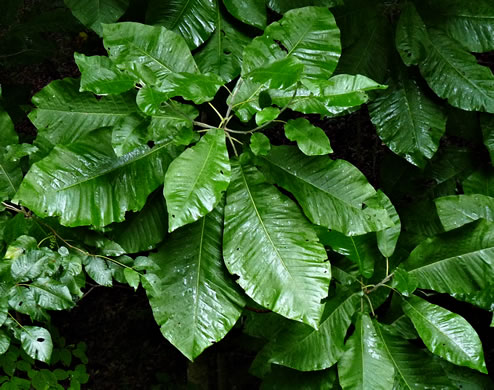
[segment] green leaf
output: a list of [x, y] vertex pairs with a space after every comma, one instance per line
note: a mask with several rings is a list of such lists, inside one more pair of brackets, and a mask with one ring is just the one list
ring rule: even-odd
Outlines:
[[437, 359], [443, 368], [451, 382], [455, 384], [458, 389], [465, 390], [479, 390], [488, 389], [494, 387], [494, 383], [489, 376], [481, 374], [479, 372], [463, 367], [451, 364], [446, 361], [442, 359]]
[[202, 73], [212, 73], [221, 77], [225, 82], [229, 82], [240, 74], [242, 56], [244, 48], [250, 41], [249, 37], [245, 35], [242, 31], [238, 30], [235, 25], [230, 24], [221, 9], [222, 7], [216, 6], [216, 12], [215, 23], [216, 27], [215, 31], [205, 44], [193, 55]]
[[396, 289], [406, 297], [410, 296], [417, 288], [418, 282], [414, 275], [409, 273], [400, 267], [399, 267], [393, 271], [393, 277], [391, 286]]
[[146, 85], [155, 85], [168, 74], [181, 72], [198, 73], [198, 68], [184, 39], [173, 32], [158, 26], [151, 26], [129, 22], [105, 25], [103, 30], [104, 44], [109, 54], [110, 59], [120, 68], [134, 75]]
[[494, 208], [494, 198], [479, 194], [470, 194], [468, 195], [452, 195], [438, 198], [434, 200], [436, 205], [438, 214], [445, 231], [451, 230], [482, 218], [494, 223], [494, 216], [493, 212]]
[[[232, 106], [237, 116], [241, 121], [246, 122], [250, 120], [252, 116], [261, 110], [259, 99], [260, 94], [265, 88], [262, 84], [256, 83], [251, 80], [240, 78], [232, 95], [227, 98], [227, 103]], [[293, 94], [289, 96], [293, 96]]]
[[0, 356], [7, 352], [10, 346], [10, 338], [8, 334], [2, 329], [0, 329]]
[[494, 115], [485, 114], [482, 115], [480, 120], [484, 143], [490, 155], [491, 161], [494, 161]]
[[70, 8], [74, 16], [82, 22], [86, 26], [95, 31], [98, 35], [102, 36], [102, 23], [112, 23], [117, 21], [125, 12], [129, 4], [129, 0], [91, 0], [87, 1], [69, 0], [63, 0], [69, 9]]
[[129, 90], [133, 88], [135, 84], [134, 78], [120, 71], [112, 62], [108, 57], [100, 56], [88, 56], [75, 52], [74, 57], [77, 65], [81, 73], [80, 92], [86, 91], [101, 95], [110, 94], [118, 94]]
[[401, 12], [396, 29], [395, 43], [398, 51], [404, 64], [408, 66], [413, 65], [417, 65], [424, 59], [426, 54], [425, 47], [425, 43], [428, 39], [426, 27], [415, 7], [413, 3], [406, 3]]
[[331, 369], [312, 372], [303, 372], [276, 365], [274, 365], [270, 374], [265, 377], [261, 385], [260, 390], [331, 390], [335, 384], [336, 378], [336, 374], [335, 370]]
[[244, 50], [242, 68], [242, 76], [246, 75], [256, 69], [264, 67], [274, 61], [287, 57], [293, 57], [304, 66], [303, 77], [327, 79], [333, 72], [336, 67], [341, 51], [339, 30], [332, 14], [327, 8], [319, 7], [307, 7], [288, 11], [279, 22], [274, 22], [266, 28], [263, 35], [254, 39]]
[[484, 111], [494, 113], [494, 76], [489, 68], [479, 65], [473, 55], [461, 48], [459, 44], [440, 31], [429, 29], [430, 42], [426, 45], [427, 57], [419, 64], [420, 72], [434, 92], [440, 97], [448, 100], [451, 105], [469, 111]]
[[112, 276], [112, 272], [108, 265], [106, 261], [98, 257], [92, 256], [88, 256], [85, 260], [85, 269], [88, 275], [98, 284], [103, 286], [110, 287], [113, 285]]
[[240, 316], [245, 302], [237, 287], [226, 271], [222, 262], [221, 247], [223, 216], [222, 204], [213, 211], [199, 220], [176, 231], [170, 236], [157, 254], [152, 254], [151, 258], [159, 268], [147, 274], [144, 283], [156, 321], [160, 325], [163, 335], [189, 359], [193, 360], [206, 348], [223, 338], [234, 325]]
[[131, 268], [125, 268], [123, 272], [126, 280], [129, 285], [136, 291], [139, 285], [140, 281], [140, 274]]
[[299, 8], [307, 6], [322, 6], [333, 7], [337, 5], [341, 5], [343, 2], [343, 0], [267, 0], [266, 2], [268, 7], [280, 14], [283, 14], [290, 10], [295, 8]]
[[494, 312], [494, 284], [489, 284], [486, 288], [472, 293], [464, 294], [466, 293], [460, 294], [451, 294], [454, 298], [461, 301], [466, 302], [481, 308], [488, 311]]
[[[17, 134], [14, 128], [14, 125], [8, 113], [0, 106], [0, 128], [2, 132], [2, 136], [0, 139], [0, 147], [4, 147], [11, 144], [15, 144], [19, 143]], [[1, 89], [0, 91], [0, 97], [1, 95]]]
[[58, 146], [45, 158], [32, 166], [15, 197], [15, 201], [28, 207], [41, 217], [60, 216], [61, 225], [70, 226], [90, 225], [101, 227], [113, 222], [124, 221], [126, 210], [138, 211], [144, 206], [147, 196], [161, 184], [166, 170], [171, 160], [170, 152], [165, 143], [151, 149], [144, 146], [120, 157], [115, 156], [110, 141], [110, 134], [107, 129], [92, 133], [89, 137], [67, 146]]
[[261, 173], [251, 165], [243, 166], [235, 162], [232, 167], [232, 181], [227, 193], [227, 205], [225, 211], [225, 229], [223, 253], [228, 270], [239, 277], [237, 281], [251, 298], [261, 305], [281, 315], [294, 320], [304, 322], [317, 329], [323, 308], [320, 302], [327, 294], [330, 277], [330, 267], [324, 247], [320, 244], [314, 231], [294, 202], [267, 183]]
[[318, 331], [304, 324], [292, 322], [285, 328], [265, 347], [269, 354], [269, 362], [281, 365], [302, 371], [311, 371], [324, 369], [332, 366], [339, 360], [344, 350], [344, 339], [351, 322], [351, 318], [361, 301], [361, 292], [351, 293], [341, 287], [335, 296], [326, 301], [324, 312]]
[[169, 215], [169, 228], [170, 232], [182, 226], [195, 221], [204, 216], [214, 208], [220, 200], [223, 193], [229, 185], [231, 171], [224, 133], [223, 129], [212, 129], [194, 146], [185, 151], [171, 163], [165, 175], [164, 194]]
[[420, 336], [429, 350], [454, 364], [471, 368], [487, 374], [483, 353], [482, 345], [476, 332], [464, 318], [443, 308], [428, 302], [420, 298], [413, 296], [403, 302], [403, 309], [405, 313], [412, 321]]
[[266, 29], [267, 20], [267, 16], [265, 2], [264, 0], [223, 0], [223, 4], [224, 3], [229, 13], [239, 20], [247, 24], [258, 28], [262, 30]]
[[22, 171], [18, 162], [13, 162], [5, 160], [5, 149], [0, 147], [0, 201], [11, 199], [16, 192], [22, 180], [23, 176]]
[[427, 24], [438, 28], [444, 31], [469, 51], [472, 52], [486, 52], [494, 50], [494, 41], [492, 37], [494, 33], [494, 6], [490, 0], [479, 0], [474, 3], [466, 2], [459, 0], [426, 0], [421, 2], [423, 6], [423, 13]]
[[299, 148], [303, 153], [309, 156], [322, 155], [333, 153], [329, 140], [324, 132], [321, 128], [314, 126], [305, 118], [299, 118], [294, 120], [289, 120], [285, 125], [285, 134], [288, 139], [292, 141], [296, 141]]
[[339, 231], [346, 235], [359, 235], [374, 231], [379, 231], [392, 225], [385, 209], [372, 200], [376, 193], [363, 174], [347, 161], [341, 160], [332, 160], [326, 157], [310, 157], [306, 156], [293, 147], [288, 146], [272, 147], [271, 153], [266, 157], [258, 158], [263, 170], [274, 182], [292, 193], [300, 204], [308, 218], [315, 224]]
[[115, 124], [112, 130], [112, 146], [115, 153], [119, 157], [132, 151], [146, 144], [147, 137], [148, 133], [147, 128], [149, 122], [145, 120], [140, 116], [136, 114], [133, 114], [122, 118]]
[[425, 389], [449, 389], [453, 388], [450, 382], [440, 364], [428, 354], [402, 338], [393, 336], [385, 333], [381, 327], [376, 324], [375, 329], [378, 336], [382, 341], [384, 346], [388, 353], [389, 357], [395, 368], [395, 381], [393, 389], [402, 390]]
[[485, 195], [490, 197], [494, 197], [494, 171], [492, 168], [488, 168], [475, 171], [462, 182], [463, 190], [465, 194], [480, 194]]
[[180, 96], [187, 100], [190, 100], [197, 104], [201, 104], [214, 98], [218, 90], [225, 82], [219, 76], [212, 74], [204, 75], [182, 72], [180, 73], [172, 73], [167, 75], [162, 78], [156, 88], [163, 93], [163, 101], [176, 96]]
[[149, 4], [146, 16], [146, 24], [161, 25], [183, 37], [191, 49], [196, 48], [206, 41], [215, 28], [215, 16], [218, 6], [215, 0], [179, 0], [171, 2], [164, 2], [160, 0], [151, 0]]
[[382, 341], [378, 336], [373, 322], [367, 313], [364, 313], [358, 317], [354, 332], [347, 341], [345, 347], [345, 351], [338, 363], [338, 372], [340, 385], [344, 389], [388, 389], [392, 388], [394, 376], [394, 368]]
[[268, 154], [271, 148], [271, 145], [268, 137], [261, 133], [255, 133], [251, 136], [250, 143], [250, 148], [254, 154], [255, 155], [263, 155], [263, 156]]
[[361, 75], [336, 75], [327, 80], [302, 80], [302, 86], [297, 87], [295, 95], [295, 88], [284, 90], [271, 89], [269, 93], [273, 103], [281, 107], [287, 107], [295, 111], [301, 112], [305, 114], [319, 114], [330, 117], [343, 113], [353, 107], [357, 107], [369, 100], [366, 91], [378, 89], [385, 89], [386, 85], [381, 85], [366, 77]]
[[296, 83], [300, 78], [304, 69], [304, 65], [292, 57], [285, 57], [272, 62], [260, 68], [255, 69], [243, 77], [252, 79], [255, 82], [263, 84], [268, 88], [281, 89], [285, 89]]
[[471, 293], [485, 288], [490, 280], [494, 275], [494, 225], [485, 221], [476, 222], [426, 240], [412, 251], [408, 259], [403, 263], [403, 267], [418, 280], [418, 287], [448, 293]]
[[395, 72], [396, 77], [390, 84], [390, 88], [379, 95], [369, 106], [369, 114], [380, 138], [393, 152], [403, 157], [409, 162], [422, 168], [438, 149], [440, 140], [446, 129], [446, 116], [441, 108], [426, 96], [420, 85], [401, 68]]
[[[31, 250], [25, 253], [21, 249], [21, 255], [15, 258], [11, 265], [11, 274], [16, 282], [26, 282], [35, 279], [40, 276], [45, 269], [47, 263], [56, 259], [56, 255], [52, 252], [48, 250]], [[9, 246], [8, 250], [9, 258], [11, 255], [13, 246]]]
[[49, 363], [53, 348], [53, 345], [50, 333], [44, 328], [33, 326], [23, 326], [20, 331], [20, 338], [22, 347], [27, 354], [34, 359]]
[[71, 308], [75, 305], [69, 290], [67, 286], [60, 282], [47, 278], [41, 278], [30, 284], [30, 288], [33, 289], [35, 299], [37, 304], [41, 307], [50, 310], [65, 310]]
[[256, 113], [255, 120], [257, 125], [260, 126], [266, 123], [276, 119], [279, 115], [281, 111], [279, 108], [275, 107], [265, 107], [260, 111]]
[[400, 235], [401, 229], [401, 223], [400, 218], [396, 210], [388, 197], [381, 190], [377, 190], [377, 197], [379, 202], [386, 210], [390, 218], [394, 225], [390, 227], [377, 232], [376, 235], [377, 239], [377, 243], [379, 250], [383, 256], [388, 258], [392, 256], [395, 250], [398, 239]]
[[91, 131], [98, 128], [115, 125], [122, 118], [136, 112], [135, 99], [134, 94], [107, 96], [98, 100], [90, 93], [79, 93], [79, 81], [74, 79], [55, 80], [33, 97], [32, 101], [37, 108], [29, 114], [29, 118], [38, 129], [38, 136], [36, 142], [40, 149], [40, 156], [44, 157], [55, 145], [66, 145], [73, 142], [86, 135]]
[[165, 237], [167, 229], [167, 213], [162, 193], [159, 189], [149, 197], [144, 207], [140, 212], [126, 215], [125, 221], [119, 224], [115, 225], [110, 235], [112, 239], [122, 246], [127, 254], [142, 252], [153, 249]]

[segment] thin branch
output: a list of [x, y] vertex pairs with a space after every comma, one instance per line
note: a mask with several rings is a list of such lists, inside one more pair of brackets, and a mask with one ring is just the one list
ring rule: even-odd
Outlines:
[[382, 286], [386, 286], [386, 283], [390, 280], [391, 280], [394, 275], [394, 273], [391, 273], [382, 280], [382, 281], [375, 285], [374, 286], [371, 290], [365, 291], [367, 295], [368, 294], [369, 294], [376, 290]]
[[232, 110], [233, 106], [234, 99], [243, 82], [243, 78], [240, 78], [237, 83], [234, 89], [233, 93], [231, 93], [231, 99], [229, 105], [228, 103], [227, 111], [224, 117], [228, 119], [223, 123], [223, 128], [226, 128], [232, 116], [230, 115]]

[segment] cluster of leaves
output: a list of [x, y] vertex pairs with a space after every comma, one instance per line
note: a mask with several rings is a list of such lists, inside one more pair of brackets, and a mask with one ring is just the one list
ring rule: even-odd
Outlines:
[[[281, 17], [268, 26], [265, 1], [149, 1], [148, 25], [133, 22], [113, 23], [126, 12], [126, 1], [108, 0], [99, 8], [85, 8], [82, 2], [65, 1], [76, 16], [101, 35], [109, 56], [74, 55], [82, 78], [54, 81], [32, 98], [36, 108], [28, 115], [39, 132], [33, 145], [18, 144], [7, 114], [0, 116], [8, 137], [0, 145], [5, 151], [0, 162], [0, 198], [7, 209], [0, 218], [6, 250], [0, 269], [4, 335], [43, 344], [50, 337], [43, 328], [20, 325], [11, 310], [41, 321], [48, 311], [73, 307], [85, 282], [83, 270], [97, 283], [110, 286], [113, 278], [137, 288], [142, 282], [163, 335], [191, 360], [226, 335], [241, 318], [244, 332], [265, 342], [253, 364], [251, 372], [264, 379], [263, 388], [367, 389], [416, 388], [490, 388], [481, 342], [473, 327], [461, 316], [431, 302], [428, 297], [442, 292], [492, 312], [493, 303], [494, 233], [492, 167], [473, 151], [484, 146], [494, 155], [492, 116], [471, 111], [492, 112], [492, 71], [478, 64], [469, 51], [492, 51], [494, 7], [486, 1], [480, 11], [463, 1], [432, 2], [324, 1], [266, 1], [267, 6]], [[330, 118], [348, 114], [369, 101], [369, 92], [377, 96], [368, 106], [379, 137], [396, 154], [382, 167], [382, 191], [374, 189], [360, 171], [348, 161], [328, 158], [333, 151], [325, 132], [304, 117], [293, 118], [293, 112]], [[466, 147], [450, 146], [439, 149], [439, 141], [446, 132], [465, 138]], [[281, 146], [271, 145], [269, 132], [282, 124], [287, 141]], [[34, 358], [45, 357], [46, 349], [22, 346]], [[260, 29], [256, 37], [247, 36], [240, 22]], [[466, 33], [470, 38], [457, 42]]]

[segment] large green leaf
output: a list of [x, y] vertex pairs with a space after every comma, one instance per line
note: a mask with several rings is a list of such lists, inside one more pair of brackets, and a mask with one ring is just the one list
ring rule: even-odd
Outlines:
[[0, 329], [0, 356], [7, 352], [9, 348], [10, 344], [10, 336], [2, 329]]
[[[227, 98], [227, 103], [231, 105], [237, 116], [241, 121], [246, 122], [250, 120], [252, 116], [261, 110], [259, 99], [261, 92], [266, 89], [266, 87], [249, 79], [244, 79], [240, 78], [236, 85], [232, 95]], [[293, 96], [293, 94], [289, 96]]]
[[468, 111], [484, 111], [494, 113], [494, 75], [489, 68], [479, 65], [473, 55], [461, 48], [458, 43], [439, 30], [429, 29], [430, 40], [426, 45], [427, 56], [419, 65], [421, 73], [434, 92], [440, 97], [448, 100], [451, 105]]
[[409, 162], [423, 168], [428, 160], [432, 157], [439, 147], [439, 142], [446, 129], [446, 116], [441, 108], [426, 96], [423, 90], [413, 78], [408, 75], [407, 71], [400, 68], [396, 73], [389, 89], [381, 93], [369, 106], [369, 114], [380, 138], [393, 152], [403, 157]]
[[403, 302], [403, 309], [405, 313], [412, 321], [417, 331], [429, 350], [454, 364], [471, 368], [487, 374], [481, 342], [476, 332], [464, 318], [441, 307], [430, 303], [416, 296], [412, 296]]
[[340, 288], [335, 296], [326, 301], [324, 312], [318, 331], [306, 325], [299, 323], [292, 323], [280, 331], [277, 335], [265, 348], [267, 350], [270, 362], [278, 364], [302, 371], [311, 371], [324, 369], [332, 366], [339, 360], [344, 351], [344, 339], [351, 322], [351, 318], [362, 298], [360, 292], [352, 293]]
[[110, 59], [119, 67], [133, 74], [147, 85], [155, 85], [168, 74], [181, 72], [198, 73], [198, 68], [183, 38], [171, 31], [159, 26], [155, 27], [132, 22], [104, 25], [103, 35], [105, 47], [109, 53]]
[[309, 156], [320, 155], [324, 155], [333, 152], [328, 138], [322, 129], [312, 125], [306, 118], [299, 118], [294, 120], [289, 120], [285, 125], [285, 134], [287, 138], [293, 141], [296, 141], [299, 148], [303, 153]]
[[183, 37], [191, 49], [195, 48], [205, 42], [215, 28], [215, 16], [218, 5], [215, 0], [176, 0], [171, 2], [159, 0], [151, 0], [148, 6], [146, 21], [148, 24], [161, 25]]
[[[18, 137], [16, 131], [15, 133], [14, 125], [8, 113], [0, 105], [0, 129], [2, 133], [2, 137], [0, 139], [0, 147], [4, 147], [11, 144], [18, 144]], [[1, 95], [1, 88], [0, 90], [0, 97]]]
[[294, 147], [288, 146], [272, 147], [271, 153], [265, 157], [258, 157], [264, 172], [272, 178], [274, 182], [292, 193], [303, 208], [304, 212], [313, 223], [341, 232], [347, 235], [359, 235], [373, 231], [379, 231], [393, 224], [384, 208], [375, 201], [376, 192], [368, 182], [364, 175], [348, 162], [343, 160], [332, 160], [326, 157], [310, 157], [306, 156]]
[[50, 333], [44, 328], [33, 326], [23, 326], [20, 332], [20, 339], [22, 347], [27, 354], [34, 359], [49, 363], [53, 348], [53, 344]]
[[383, 389], [383, 390], [392, 388], [394, 376], [394, 368], [383, 342], [379, 337], [375, 329], [375, 325], [368, 314], [366, 313], [360, 315], [355, 326], [354, 332], [347, 341], [345, 347], [345, 351], [338, 363], [338, 371], [340, 384], [343, 389]]
[[411, 252], [409, 257], [403, 264], [410, 274], [415, 276], [418, 281], [418, 287], [448, 293], [471, 293], [485, 288], [494, 274], [494, 225], [486, 221], [481, 221], [476, 223], [469, 224], [462, 227], [426, 240]]
[[147, 196], [161, 184], [167, 167], [171, 160], [170, 151], [165, 144], [151, 148], [144, 146], [120, 157], [115, 156], [111, 144], [111, 133], [107, 128], [95, 132], [75, 143], [65, 146], [58, 146], [45, 158], [32, 166], [15, 197], [15, 202], [27, 206], [40, 217], [59, 216], [62, 224], [68, 226], [91, 225], [101, 227], [110, 223], [124, 220], [126, 210], [138, 211], [144, 206]]
[[317, 328], [324, 308], [320, 300], [327, 296], [330, 277], [330, 267], [324, 247], [319, 243], [316, 234], [295, 203], [266, 182], [262, 174], [252, 166], [235, 163], [232, 168], [232, 181], [227, 193], [227, 205], [225, 211], [224, 258], [229, 272], [240, 277], [237, 281], [251, 298], [261, 305], [288, 318], [303, 322]]
[[220, 7], [217, 6], [215, 22], [216, 28], [213, 34], [194, 56], [194, 57], [202, 73], [213, 73], [222, 77], [225, 82], [233, 80], [240, 72], [243, 51], [245, 46], [250, 42], [250, 39], [233, 25], [229, 23], [223, 14]]
[[422, 0], [419, 2], [423, 14], [427, 24], [442, 29], [468, 50], [472, 52], [485, 52], [494, 50], [494, 4], [489, 0], [479, 0], [472, 2], [457, 0]]
[[64, 0], [65, 4], [70, 8], [74, 16], [82, 22], [86, 26], [95, 31], [98, 35], [102, 36], [102, 23], [112, 23], [118, 20], [125, 12], [129, 4], [129, 0], [87, 0], [83, 1], [75, 0]]
[[381, 205], [386, 209], [390, 218], [395, 225], [377, 232], [376, 235], [378, 248], [383, 256], [388, 258], [392, 256], [395, 250], [401, 231], [401, 223], [400, 218], [395, 208], [388, 197], [380, 190], [377, 191], [377, 196]]
[[266, 29], [263, 35], [254, 39], [244, 50], [242, 69], [243, 76], [274, 61], [289, 56], [293, 56], [304, 65], [304, 77], [327, 79], [333, 72], [336, 67], [341, 51], [339, 30], [332, 14], [327, 8], [319, 7], [307, 7], [288, 11], [279, 22], [272, 23]]
[[14, 162], [6, 160], [4, 156], [5, 152], [4, 148], [0, 147], [0, 153], [3, 153], [0, 156], [0, 201], [6, 200], [11, 198], [16, 192], [21, 182], [23, 177], [19, 162]]
[[271, 89], [269, 93], [273, 103], [281, 107], [286, 106], [295, 111], [301, 112], [305, 114], [318, 114], [329, 117], [341, 114], [354, 107], [357, 107], [369, 100], [367, 91], [386, 88], [386, 86], [379, 84], [372, 80], [362, 75], [336, 75], [327, 80], [302, 80], [303, 85], [284, 90]]
[[341, 5], [343, 2], [343, 0], [267, 0], [266, 2], [268, 7], [280, 14], [283, 14], [288, 11], [295, 8], [299, 8], [307, 6], [322, 6], [333, 7], [337, 5]]
[[378, 336], [381, 340], [395, 369], [395, 381], [393, 389], [400, 390], [429, 389], [439, 390], [446, 389], [453, 389], [452, 385], [448, 379], [440, 364], [425, 352], [401, 337], [396, 337], [386, 333], [376, 322], [375, 329]]
[[29, 118], [38, 129], [38, 135], [36, 143], [40, 148], [40, 155], [44, 156], [57, 144], [65, 145], [73, 142], [97, 128], [114, 125], [120, 120], [136, 111], [134, 94], [130, 93], [125, 95], [105, 96], [98, 100], [90, 93], [79, 93], [79, 81], [74, 79], [65, 79], [52, 82], [33, 97], [32, 101], [37, 108], [29, 114]]
[[396, 47], [401, 57], [404, 64], [408, 66], [413, 65], [417, 65], [425, 56], [425, 43], [428, 39], [426, 27], [423, 21], [417, 11], [413, 3], [405, 3], [404, 7], [401, 12], [396, 29], [395, 41]]
[[267, 22], [267, 17], [265, 1], [263, 0], [223, 0], [224, 3], [228, 11], [236, 18], [245, 23], [263, 30], [265, 29]]
[[149, 121], [138, 114], [133, 114], [128, 116], [124, 117], [117, 121], [112, 130], [112, 145], [116, 155], [121, 156], [132, 151], [137, 148], [146, 144], [148, 137], [148, 132], [147, 128]]
[[267, 88], [278, 89], [285, 89], [297, 83], [302, 75], [304, 69], [304, 65], [294, 58], [290, 56], [276, 60], [262, 67], [255, 69], [243, 77], [247, 77], [258, 83], [265, 84]]
[[468, 195], [454, 195], [442, 197], [435, 199], [438, 215], [445, 230], [448, 231], [459, 227], [482, 218], [494, 223], [494, 198], [479, 194], [470, 194]]
[[155, 318], [164, 336], [188, 358], [193, 361], [203, 350], [224, 337], [240, 317], [245, 301], [225, 268], [222, 260], [221, 247], [223, 220], [223, 208], [222, 204], [218, 208], [196, 222], [176, 231], [170, 236], [157, 254], [150, 257], [159, 268], [146, 275], [145, 284]]
[[75, 53], [74, 56], [76, 63], [81, 73], [80, 91], [87, 91], [102, 95], [107, 94], [118, 94], [129, 90], [133, 88], [135, 84], [135, 80], [131, 76], [120, 71], [112, 62], [108, 57], [102, 56], [86, 56], [83, 54]]
[[480, 121], [483, 137], [484, 144], [489, 152], [491, 161], [494, 161], [494, 115], [484, 114], [481, 117]]
[[221, 129], [212, 129], [194, 146], [185, 151], [171, 163], [165, 175], [164, 192], [169, 215], [169, 228], [170, 232], [182, 226], [195, 221], [204, 216], [217, 205], [229, 184], [231, 171], [228, 153], [225, 140], [225, 132]]
[[149, 197], [144, 207], [140, 212], [126, 215], [126, 220], [115, 226], [111, 233], [111, 239], [119, 243], [126, 253], [136, 253], [152, 249], [165, 237], [167, 229], [167, 213], [164, 200], [161, 191], [159, 190]]
[[482, 194], [490, 197], [494, 197], [494, 169], [491, 167], [487, 169], [481, 169], [474, 172], [463, 181], [462, 184], [463, 190], [465, 194]]

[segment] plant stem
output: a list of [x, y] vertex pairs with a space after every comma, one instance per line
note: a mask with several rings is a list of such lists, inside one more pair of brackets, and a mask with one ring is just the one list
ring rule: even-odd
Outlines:
[[371, 290], [365, 290], [365, 294], [369, 294], [378, 289], [379, 287], [383, 286], [390, 287], [385, 284], [390, 280], [391, 280], [394, 275], [394, 273], [391, 273], [382, 280], [382, 281], [375, 285], [374, 286]]

